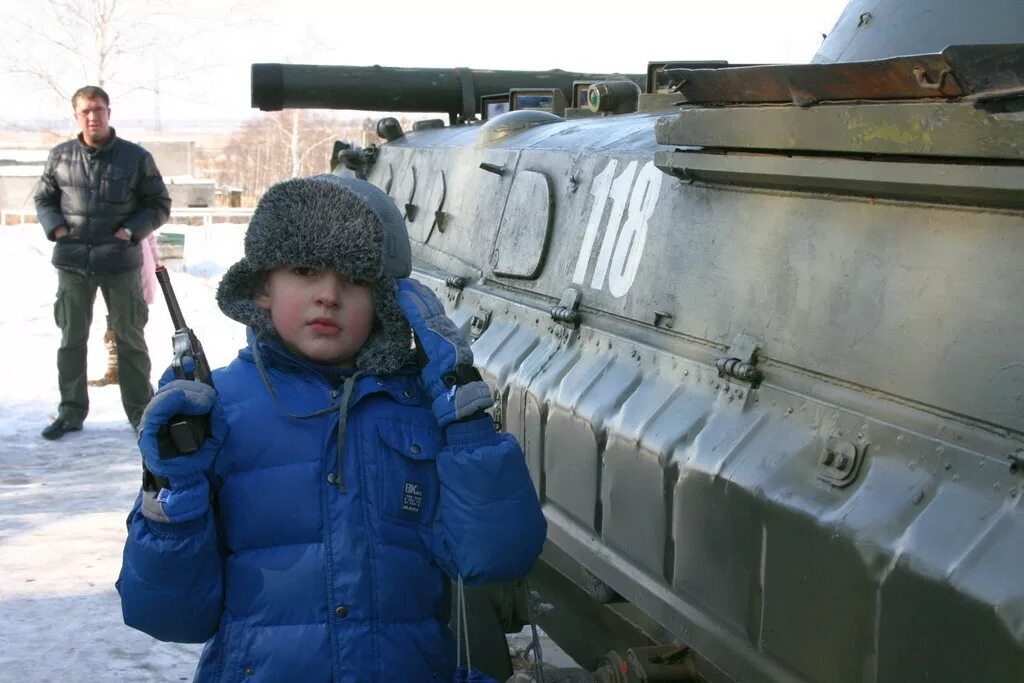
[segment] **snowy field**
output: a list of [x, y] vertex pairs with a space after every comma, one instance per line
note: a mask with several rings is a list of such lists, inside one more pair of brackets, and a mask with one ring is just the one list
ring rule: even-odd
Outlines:
[[[190, 681], [201, 646], [161, 643], [122, 625], [114, 584], [120, 565], [126, 518], [139, 486], [140, 466], [133, 434], [123, 413], [117, 387], [90, 388], [90, 412], [84, 429], [51, 443], [39, 437], [39, 431], [53, 418], [57, 402], [56, 353], [60, 337], [53, 318], [53, 301], [57, 285], [56, 273], [49, 263], [51, 248], [38, 226], [0, 228], [0, 248], [7, 258], [0, 275], [4, 314], [0, 320], [5, 362], [0, 367], [0, 680], [13, 683], [67, 680], [106, 681]], [[217, 279], [176, 273], [171, 276], [189, 323], [198, 331], [214, 367], [229, 361], [244, 342], [244, 329], [221, 316], [213, 299]], [[171, 323], [161, 300], [153, 306], [146, 335], [157, 378], [170, 359]], [[104, 306], [98, 295], [90, 338], [89, 377], [100, 377], [106, 368]], [[237, 257], [237, 248], [224, 250], [228, 264]], [[206, 263], [204, 273], [219, 274], [214, 264]]]
[[[6, 257], [0, 277], [4, 314], [0, 319], [4, 361], [0, 368], [0, 681], [14, 683], [62, 681], [190, 681], [202, 646], [161, 643], [123, 625], [114, 584], [120, 565], [126, 517], [139, 487], [140, 463], [133, 435], [121, 408], [118, 387], [90, 388], [90, 413], [83, 429], [52, 443], [39, 437], [40, 430], [52, 419], [59, 397], [56, 381], [56, 352], [59, 340], [52, 307], [57, 285], [56, 273], [49, 263], [51, 247], [38, 226], [0, 226], [0, 248]], [[220, 274], [241, 255], [241, 227], [218, 226], [212, 229], [192, 228], [186, 242], [185, 260], [188, 272], [172, 272], [172, 281], [189, 325], [196, 330], [214, 368], [228, 363], [244, 343], [244, 329], [220, 313], [213, 298]], [[165, 306], [159, 297], [152, 309], [146, 336], [153, 362], [154, 382], [170, 359], [172, 329]], [[101, 337], [105, 328], [103, 298], [97, 297], [90, 340], [89, 378], [101, 377], [107, 364]], [[570, 664], [547, 638], [542, 645], [549, 662]], [[524, 647], [524, 634], [509, 640]]]

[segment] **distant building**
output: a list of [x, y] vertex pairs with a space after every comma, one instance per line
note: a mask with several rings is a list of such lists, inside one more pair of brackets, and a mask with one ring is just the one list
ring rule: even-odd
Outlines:
[[21, 149], [0, 149], [0, 209], [34, 212], [34, 192], [35, 186], [44, 169], [49, 149], [33, 148], [23, 148]]
[[216, 186], [215, 180], [195, 179], [195, 141], [137, 140], [135, 141], [151, 153], [163, 176], [172, 200], [172, 207], [180, 208], [195, 207], [209, 207], [214, 205]]
[[172, 200], [172, 208], [193, 208], [214, 206], [216, 191], [216, 182], [211, 179], [197, 179], [190, 176], [169, 176], [165, 174], [164, 180]]
[[190, 140], [177, 141], [140, 139], [133, 141], [140, 145], [152, 154], [161, 173], [166, 177], [190, 177], [195, 175], [195, 142]]
[[[201, 207], [211, 207], [215, 204], [216, 185], [214, 180], [200, 179], [195, 178], [195, 141], [185, 141], [141, 140], [136, 142], [150, 151], [167, 184], [174, 208]], [[17, 212], [34, 212], [34, 187], [43, 171], [49, 151], [48, 147], [26, 147], [20, 148], [0, 149], [0, 209]]]

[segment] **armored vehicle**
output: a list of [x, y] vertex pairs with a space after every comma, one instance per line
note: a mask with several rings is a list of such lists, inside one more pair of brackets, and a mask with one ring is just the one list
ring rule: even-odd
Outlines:
[[[543, 604], [531, 603], [542, 627], [596, 679], [610, 681], [1024, 681], [1024, 64], [1024, 5], [1018, 0], [853, 0], [811, 64], [650, 63], [646, 73], [621, 75], [253, 65], [253, 102], [258, 108], [328, 107], [447, 113], [405, 132], [394, 118], [380, 121], [381, 144], [363, 149], [337, 144], [338, 171], [359, 173], [391, 194], [408, 219], [417, 278], [431, 286], [472, 341], [476, 362], [498, 397], [496, 417], [522, 444], [549, 523], [548, 545], [529, 582]], [[513, 591], [493, 590], [487, 599], [502, 626], [516, 628], [525, 608]]]

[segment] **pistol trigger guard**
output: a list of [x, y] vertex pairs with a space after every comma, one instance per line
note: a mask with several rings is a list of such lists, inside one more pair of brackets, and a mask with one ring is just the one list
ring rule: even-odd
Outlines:
[[191, 359], [193, 357], [186, 355], [177, 355], [172, 359], [171, 364], [176, 379], [195, 380], [195, 367], [194, 358], [192, 364], [193, 370], [191, 373], [186, 370], [187, 363], [183, 362], [187, 359]]

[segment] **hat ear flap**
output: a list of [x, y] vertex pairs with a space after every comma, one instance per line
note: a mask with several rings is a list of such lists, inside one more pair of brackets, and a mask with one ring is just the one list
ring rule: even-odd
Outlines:
[[394, 278], [384, 276], [380, 278], [373, 286], [375, 317], [373, 330], [357, 360], [357, 368], [369, 374], [379, 375], [394, 373], [416, 361], [411, 345], [412, 331], [398, 305], [395, 291], [396, 287]]
[[229, 268], [219, 283], [216, 297], [219, 308], [226, 316], [258, 331], [273, 331], [273, 325], [269, 309], [265, 309], [258, 305], [254, 298], [258, 291], [265, 291], [266, 279], [262, 272], [252, 268], [248, 259], [244, 258]]

